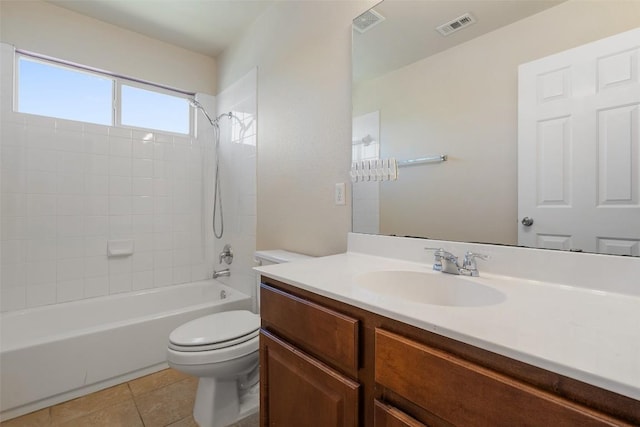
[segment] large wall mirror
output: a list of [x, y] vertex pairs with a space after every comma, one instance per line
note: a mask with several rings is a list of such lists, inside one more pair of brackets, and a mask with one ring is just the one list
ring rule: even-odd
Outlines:
[[[353, 21], [353, 162], [368, 171], [360, 176], [353, 168], [353, 232], [523, 246], [633, 256], [640, 256], [640, 1], [612, 0], [456, 0], [385, 0]], [[398, 165], [397, 179], [388, 173], [381, 159], [395, 159]]]

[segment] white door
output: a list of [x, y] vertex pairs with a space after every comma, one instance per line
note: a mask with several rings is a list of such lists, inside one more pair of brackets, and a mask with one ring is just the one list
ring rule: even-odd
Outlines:
[[524, 246], [640, 256], [640, 79], [640, 28], [519, 66], [518, 179], [519, 244]]

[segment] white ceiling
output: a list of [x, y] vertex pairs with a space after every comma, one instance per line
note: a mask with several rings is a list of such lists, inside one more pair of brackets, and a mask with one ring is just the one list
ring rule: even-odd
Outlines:
[[248, 28], [248, 26], [276, 0], [81, 0], [45, 0], [51, 3], [93, 18], [178, 46], [213, 57], [218, 55]]

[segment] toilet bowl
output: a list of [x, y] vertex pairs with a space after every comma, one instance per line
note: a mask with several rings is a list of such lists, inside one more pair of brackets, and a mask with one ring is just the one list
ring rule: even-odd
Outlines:
[[199, 378], [193, 414], [195, 420], [200, 427], [224, 427], [257, 411], [259, 397], [258, 382], [259, 378], [258, 357], [260, 317], [246, 309], [213, 314], [188, 322], [174, 330], [170, 335], [167, 356], [169, 366], [179, 371]]
[[[225, 427], [258, 411], [259, 407], [259, 339], [260, 317], [246, 309], [212, 314], [186, 323], [177, 328], [170, 334], [167, 352], [167, 360], [170, 367], [182, 372], [199, 378], [193, 417], [200, 427]], [[280, 250], [255, 252], [255, 257], [259, 265], [267, 265], [311, 258], [303, 255]], [[254, 295], [259, 309], [259, 291]], [[258, 279], [256, 289], [260, 289]]]

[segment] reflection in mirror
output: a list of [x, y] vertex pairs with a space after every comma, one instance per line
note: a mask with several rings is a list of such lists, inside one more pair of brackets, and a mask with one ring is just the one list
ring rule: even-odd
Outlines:
[[597, 1], [571, 0], [566, 1], [514, 0], [488, 1], [385, 1], [372, 8], [377, 14], [360, 16], [353, 21], [353, 162], [394, 157], [398, 162], [445, 154], [448, 161], [423, 163], [399, 168], [397, 180], [353, 182], [353, 232], [357, 232], [640, 256], [640, 28], [640, 2], [619, 0]]

